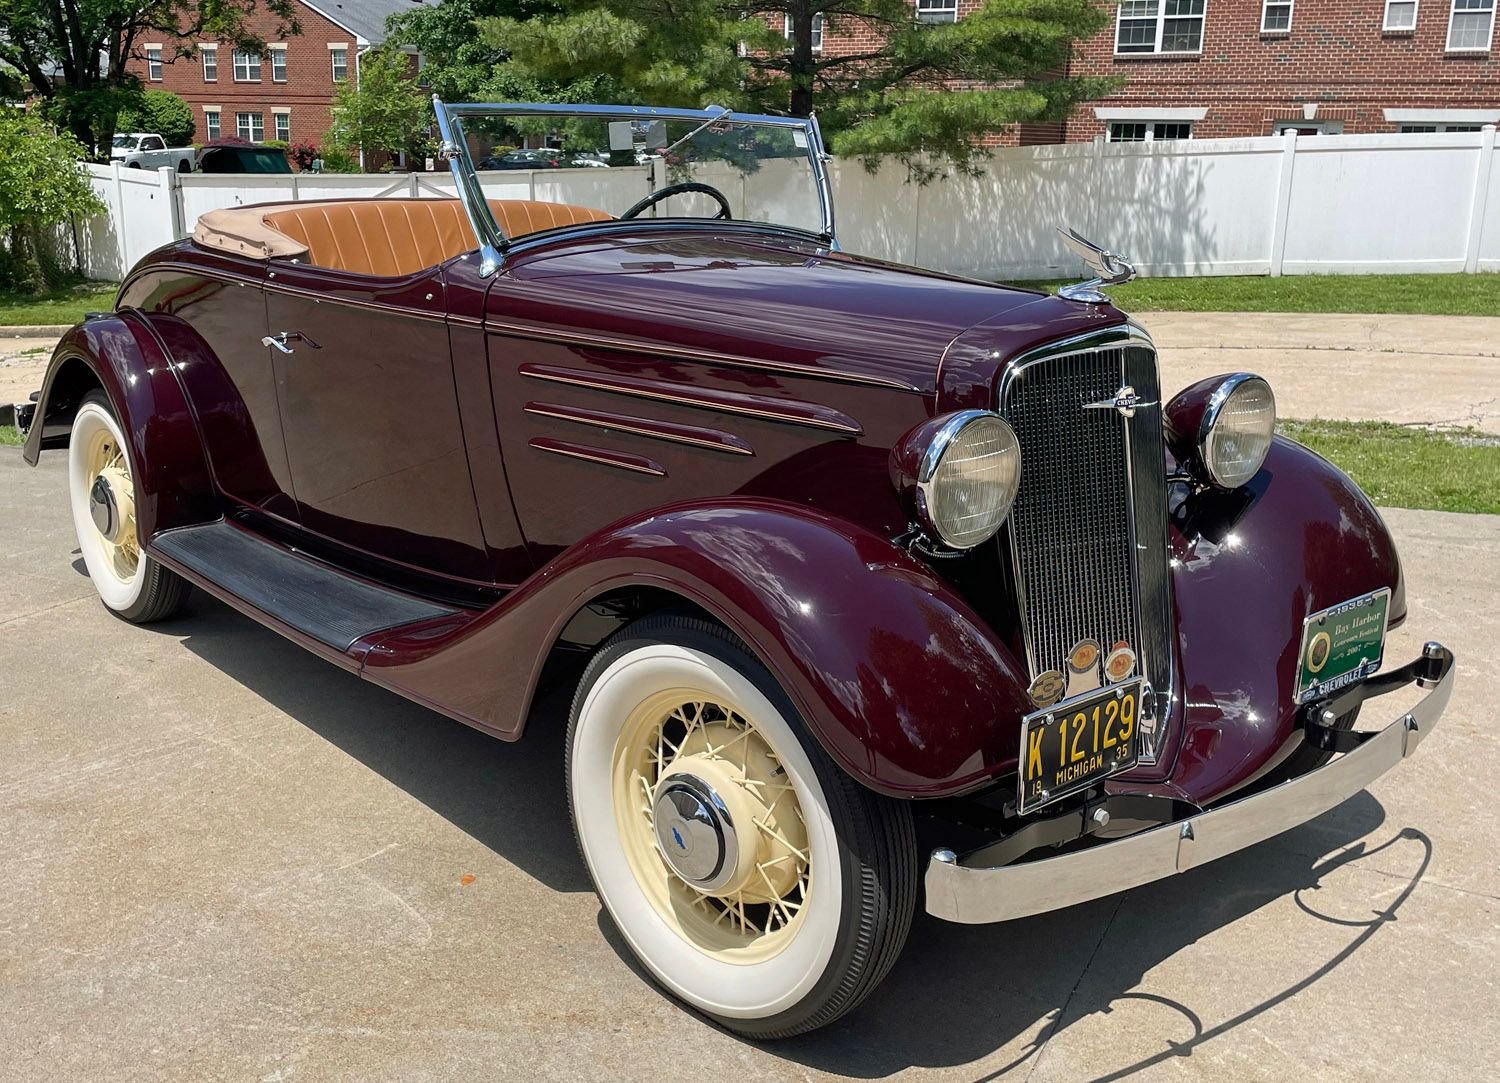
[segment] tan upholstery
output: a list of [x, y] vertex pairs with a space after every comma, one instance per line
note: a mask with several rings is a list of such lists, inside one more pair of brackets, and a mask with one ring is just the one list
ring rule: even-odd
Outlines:
[[194, 241], [201, 245], [259, 259], [282, 258], [299, 258], [307, 252], [306, 245], [265, 224], [260, 207], [249, 213], [244, 208], [229, 208], [207, 212], [200, 217], [194, 227]]
[[[380, 199], [300, 203], [258, 208], [264, 225], [306, 249], [306, 263], [362, 274], [388, 277], [414, 273], [478, 246], [460, 201], [452, 199]], [[514, 237], [553, 227], [611, 218], [606, 212], [579, 206], [520, 200], [489, 200], [489, 206], [506, 237]]]

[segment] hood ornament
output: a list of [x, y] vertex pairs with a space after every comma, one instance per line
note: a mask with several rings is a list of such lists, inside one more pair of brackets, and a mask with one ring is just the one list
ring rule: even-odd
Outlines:
[[1066, 299], [1092, 304], [1105, 303], [1110, 299], [1099, 290], [1101, 286], [1124, 284], [1136, 276], [1136, 267], [1118, 254], [1103, 249], [1071, 229], [1059, 227], [1058, 231], [1065, 245], [1082, 260], [1095, 277], [1085, 281], [1060, 287], [1056, 294]]

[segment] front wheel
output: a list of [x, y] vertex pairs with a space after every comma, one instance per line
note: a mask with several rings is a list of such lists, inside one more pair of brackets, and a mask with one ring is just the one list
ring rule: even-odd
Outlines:
[[140, 624], [166, 618], [182, 608], [191, 584], [144, 553], [137, 532], [135, 512], [136, 488], [125, 439], [106, 395], [100, 390], [84, 395], [73, 421], [68, 449], [70, 504], [80, 551], [94, 586], [105, 606], [126, 620]]
[[860, 787], [811, 739], [781, 688], [740, 642], [723, 628], [694, 617], [650, 616], [618, 632], [591, 660], [575, 697], [569, 722], [567, 771], [570, 806], [582, 854], [606, 910], [638, 959], [669, 992], [733, 1030], [758, 1039], [786, 1037], [824, 1026], [856, 1006], [883, 979], [903, 945], [916, 904], [916, 848], [909, 808]]

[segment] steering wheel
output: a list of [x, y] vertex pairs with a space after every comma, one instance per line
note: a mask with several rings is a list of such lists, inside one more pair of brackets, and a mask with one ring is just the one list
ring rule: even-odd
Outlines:
[[706, 194], [719, 204], [719, 213], [713, 216], [713, 220], [727, 220], [732, 218], [731, 208], [727, 199], [719, 190], [707, 184], [698, 182], [684, 182], [670, 185], [651, 194], [634, 204], [619, 216], [619, 220], [635, 219], [639, 214], [671, 196], [694, 192]]

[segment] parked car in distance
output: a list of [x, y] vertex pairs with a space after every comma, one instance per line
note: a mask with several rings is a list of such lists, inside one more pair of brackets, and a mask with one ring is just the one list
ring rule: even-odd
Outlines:
[[111, 160], [132, 168], [157, 169], [163, 166], [170, 166], [182, 173], [190, 172], [194, 167], [197, 153], [193, 147], [177, 148], [168, 148], [162, 136], [154, 133], [115, 133], [111, 148]]
[[[1260, 376], [1230, 372], [1164, 396], [1151, 337], [1097, 288], [1133, 274], [1126, 261], [1068, 236], [1097, 279], [1045, 295], [843, 253], [816, 120], [631, 106], [437, 105], [438, 125], [460, 197], [333, 200], [234, 207], [202, 215], [190, 237], [151, 252], [126, 275], [113, 312], [90, 317], [59, 342], [29, 423], [24, 458], [66, 447], [70, 507], [84, 564], [107, 608], [132, 623], [172, 617], [194, 585], [346, 671], [506, 741], [554, 720], [532, 709], [549, 687], [568, 693], [562, 800], [527, 816], [570, 816], [587, 870], [621, 942], [671, 995], [742, 1035], [776, 1039], [821, 1027], [853, 1009], [891, 971], [918, 908], [950, 922], [1007, 922], [1175, 876], [1322, 815], [1415, 752], [1449, 702], [1455, 658], [1435, 641], [1404, 665], [1383, 668], [1386, 631], [1408, 617], [1401, 563], [1382, 517], [1349, 476], [1276, 430], [1275, 395]], [[603, 144], [609, 124], [658, 124], [672, 167], [634, 177], [550, 176], [531, 187], [549, 199], [487, 199], [468, 156], [464, 123], [512, 127], [560, 122]], [[1098, 946], [1089, 911], [1049, 926], [1049, 948], [1018, 947], [1015, 967], [1039, 968]], [[1395, 788], [1408, 824], [1421, 781], [1463, 781], [1446, 763]], [[1355, 722], [1379, 695], [1420, 688], [1404, 711]]]
[[289, 174], [293, 172], [285, 148], [255, 145], [247, 143], [225, 143], [207, 144], [200, 153], [198, 164], [200, 172], [219, 174]]

